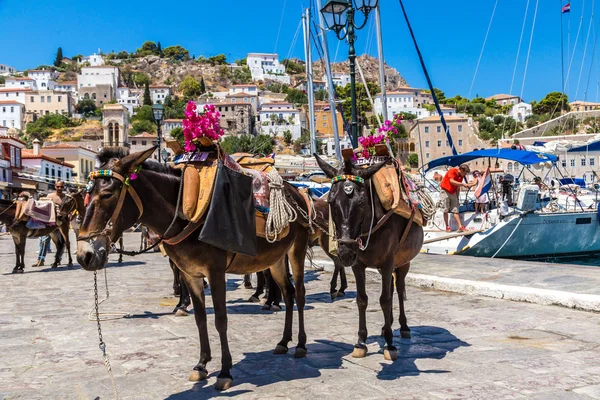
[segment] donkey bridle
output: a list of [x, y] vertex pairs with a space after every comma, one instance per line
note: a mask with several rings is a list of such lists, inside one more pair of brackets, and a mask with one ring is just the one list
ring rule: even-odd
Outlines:
[[[104, 178], [115, 179], [121, 183], [121, 187], [118, 201], [112, 215], [107, 224], [107, 225], [114, 226], [124, 204], [125, 197], [129, 193], [136, 205], [138, 209], [139, 214], [137, 219], [139, 220], [143, 214], [144, 209], [140, 198], [130, 182], [121, 175], [111, 170], [100, 170], [90, 173], [90, 179]], [[79, 235], [79, 240], [88, 240], [96, 237], [102, 235], [110, 236], [111, 233], [109, 228], [105, 228], [100, 231], [94, 231], [84, 235]], [[123, 186], [125, 186], [125, 190], [123, 190]]]
[[[370, 227], [368, 232], [364, 232], [354, 239], [334, 239], [339, 243], [349, 245], [358, 244], [360, 251], [365, 251], [369, 244], [371, 235], [378, 231], [389, 219], [394, 213], [393, 209], [388, 210], [378, 221], [376, 225], [373, 225], [375, 215], [373, 197], [372, 179], [369, 178], [371, 201], [372, 214]], [[351, 181], [360, 184], [364, 184], [365, 182], [364, 178], [352, 175], [340, 175], [332, 178], [332, 185], [340, 182]], [[415, 216], [415, 210], [413, 209], [408, 223], [404, 231], [399, 244], [401, 244], [405, 241]], [[367, 236], [367, 242], [363, 247], [362, 238]]]

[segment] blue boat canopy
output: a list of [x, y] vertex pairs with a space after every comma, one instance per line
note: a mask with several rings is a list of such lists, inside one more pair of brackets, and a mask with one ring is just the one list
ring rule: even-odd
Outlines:
[[523, 150], [503, 149], [483, 149], [461, 154], [454, 156], [449, 156], [436, 159], [431, 161], [423, 166], [424, 171], [427, 171], [433, 168], [446, 165], [453, 167], [458, 166], [464, 163], [480, 158], [495, 158], [513, 161], [515, 161], [525, 166], [549, 161], [552, 162], [557, 162], [557, 157], [553, 155], [545, 153], [540, 153]]

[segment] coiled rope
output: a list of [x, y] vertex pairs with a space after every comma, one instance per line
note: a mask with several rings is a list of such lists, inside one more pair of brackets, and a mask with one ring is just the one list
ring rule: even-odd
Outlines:
[[273, 243], [278, 240], [279, 236], [286, 227], [291, 223], [297, 221], [297, 213], [296, 211], [285, 198], [284, 189], [284, 181], [274, 168], [271, 171], [267, 172], [267, 177], [269, 181], [270, 195], [270, 210], [267, 218], [267, 222], [265, 232], [266, 239], [269, 243]]
[[436, 212], [436, 205], [432, 199], [426, 191], [424, 187], [419, 187], [416, 192], [419, 200], [421, 212], [425, 220], [429, 221], [433, 218]]

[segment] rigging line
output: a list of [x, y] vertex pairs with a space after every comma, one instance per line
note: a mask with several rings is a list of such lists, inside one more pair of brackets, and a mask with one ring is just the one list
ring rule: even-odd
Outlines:
[[521, 100], [523, 97], [524, 89], [525, 85], [529, 62], [531, 49], [532, 45], [536, 22], [539, 2], [539, 0], [536, 0], [536, 6], [535, 10], [532, 24], [532, 28], [530, 36], [530, 39], [526, 61], [524, 75], [522, 83], [522, 86], [520, 94]]
[[[584, 65], [587, 54], [587, 50], [589, 42], [590, 34], [592, 29], [594, 16], [594, 6], [595, 0], [592, 0], [592, 8], [591, 13], [590, 22], [588, 26], [588, 30], [586, 38], [583, 55], [581, 63], [577, 86], [576, 88], [576, 92], [574, 100], [577, 100]], [[583, 10], [582, 13], [583, 15]]]
[[[518, 64], [524, 33], [530, 2], [532, 0], [528, 0], [527, 3], [522, 26], [517, 53], [511, 82], [509, 94], [512, 96], [516, 75]], [[502, 137], [504, 138], [505, 129], [507, 117], [504, 120], [502, 131]]]
[[336, 63], [337, 61], [337, 57], [341, 42], [341, 40], [337, 40], [337, 46], [335, 54], [334, 53], [333, 63]]
[[[584, 101], [587, 101], [587, 94], [589, 87], [591, 76], [593, 70], [593, 66], [595, 62], [596, 54], [596, 49], [598, 37], [598, 33], [600, 33], [600, 29], [596, 29], [596, 25], [595, 23], [592, 27], [593, 30], [594, 40], [592, 55], [592, 58], [588, 74], [588, 77], [584, 94]], [[595, 11], [592, 7], [592, 13]], [[592, 18], [595, 16], [592, 14]]]
[[497, 7], [498, 3], [498, 0], [496, 0], [492, 14], [485, 37], [484, 41], [479, 57], [471, 84], [468, 96], [468, 100], [469, 98], [470, 100], [472, 91], [478, 71], [482, 58], [487, 41], [491, 28]]
[[[570, 58], [569, 65], [567, 70], [567, 74], [565, 82], [565, 86], [563, 89], [563, 94], [565, 91], [565, 89], [568, 85], [571, 70], [574, 58], [575, 50]], [[575, 43], [575, 47], [576, 47], [580, 33], [583, 21], [583, 10], [582, 15], [576, 37]], [[559, 106], [564, 102], [564, 96], [562, 101], [557, 102], [554, 109], [550, 115], [551, 120]], [[543, 131], [541, 136], [545, 136], [544, 135], [548, 128], [549, 124], [546, 124]], [[582, 9], [585, 5], [585, 0], [583, 0]], [[570, 50], [569, 46], [567, 50], [571, 51]], [[570, 37], [570, 32], [569, 35]]]
[[278, 43], [284, 16], [286, 4], [287, 0], [284, 0], [279, 26], [276, 40], [275, 44], [274, 53], [277, 53], [277, 47]]
[[300, 18], [295, 34], [291, 43], [291, 45], [287, 55], [286, 59], [289, 59], [291, 56], [294, 48], [296, 44], [300, 29], [302, 21]]

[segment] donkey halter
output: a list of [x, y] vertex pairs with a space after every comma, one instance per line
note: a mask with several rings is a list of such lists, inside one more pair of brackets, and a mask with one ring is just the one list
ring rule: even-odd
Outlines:
[[[98, 170], [90, 172], [89, 176], [90, 182], [99, 178], [106, 178], [115, 179], [121, 182], [121, 188], [119, 198], [117, 204], [109, 221], [106, 226], [113, 226], [119, 216], [124, 203], [125, 198], [128, 192], [129, 193], [136, 205], [139, 213], [138, 220], [142, 217], [144, 209], [140, 197], [132, 186], [130, 181], [137, 178], [137, 173], [141, 170], [141, 166], [137, 166], [129, 175], [127, 178], [111, 170]], [[91, 232], [90, 234], [79, 236], [80, 240], [90, 239], [101, 234], [106, 234], [107, 230], [106, 228], [103, 232]], [[88, 192], [90, 192], [94, 185], [88, 185]]]

